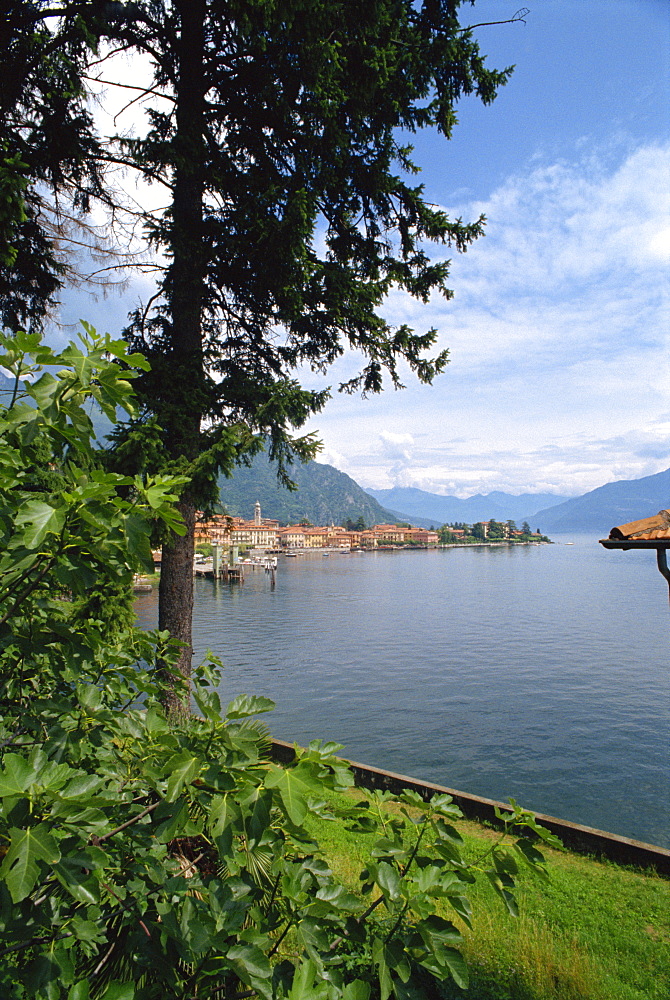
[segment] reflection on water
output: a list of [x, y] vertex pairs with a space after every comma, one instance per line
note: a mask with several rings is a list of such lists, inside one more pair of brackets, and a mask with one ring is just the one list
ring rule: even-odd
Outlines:
[[[668, 746], [670, 618], [667, 589], [650, 552], [605, 552], [594, 539], [574, 537], [575, 545], [459, 549], [280, 559], [275, 591], [264, 572], [248, 572], [243, 586], [196, 580], [195, 647], [200, 656], [210, 647], [226, 664], [221, 690], [224, 702], [245, 691], [274, 698], [278, 708], [268, 720], [276, 737], [303, 742], [316, 737], [338, 740], [351, 758], [500, 800], [512, 796], [529, 808], [670, 847]], [[155, 624], [156, 592], [137, 599], [142, 622]]]

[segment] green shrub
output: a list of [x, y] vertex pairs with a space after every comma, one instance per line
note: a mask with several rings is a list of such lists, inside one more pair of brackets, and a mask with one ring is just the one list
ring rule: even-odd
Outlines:
[[[174, 531], [184, 530], [172, 505], [184, 477], [125, 478], [98, 466], [86, 406], [92, 399], [113, 420], [118, 406], [133, 410], [129, 378], [145, 361], [87, 327], [82, 344], [55, 354], [31, 334], [3, 338], [0, 363], [18, 379], [9, 405], [0, 409], [0, 685], [0, 995], [7, 1000], [186, 1000], [252, 997], [359, 1000], [416, 997], [441, 979], [467, 985], [461, 933], [451, 920], [435, 911], [439, 902], [468, 926], [472, 915], [466, 892], [474, 877], [453, 822], [461, 815], [447, 794], [425, 803], [414, 792], [404, 795], [393, 818], [336, 794], [336, 812], [361, 829], [378, 830], [373, 852], [360, 877], [361, 893], [353, 892], [334, 876], [306, 827], [308, 817], [333, 815], [327, 797], [352, 786], [351, 771], [335, 756], [340, 746], [313, 742], [288, 769], [270, 762], [268, 733], [253, 717], [274, 707], [267, 698], [240, 696], [222, 713], [218, 695], [219, 664], [212, 658], [194, 672], [192, 696], [199, 715], [170, 726], [161, 703], [175, 651], [164, 633], [145, 634], [128, 623], [122, 602], [134, 573], [152, 568], [149, 535], [155, 520]], [[529, 840], [520, 837], [509, 851], [496, 843], [478, 863], [512, 914], [517, 861], [543, 875], [543, 857]], [[550, 840], [529, 815], [513, 806], [513, 820]], [[58, 481], [35, 480], [37, 456], [56, 476]]]

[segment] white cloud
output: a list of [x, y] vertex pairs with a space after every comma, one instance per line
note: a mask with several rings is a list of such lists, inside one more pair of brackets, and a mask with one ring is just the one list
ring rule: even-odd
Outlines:
[[651, 256], [657, 257], [666, 264], [670, 264], [670, 227], [656, 232], [652, 237], [649, 243], [648, 249]]
[[[510, 178], [488, 201], [450, 207], [450, 215], [469, 219], [484, 211], [488, 218], [487, 233], [466, 255], [452, 259], [453, 302], [434, 297], [426, 308], [398, 292], [389, 298], [387, 316], [394, 322], [439, 329], [440, 345], [450, 347], [451, 363], [432, 388], [417, 387], [410, 375], [406, 392], [337, 407], [330, 424], [328, 408], [317, 422], [326, 439], [347, 456], [347, 471], [366, 485], [381, 487], [396, 483], [463, 495], [497, 488], [517, 492], [536, 489], [578, 494], [614, 479], [640, 477], [670, 466], [670, 426], [657, 415], [667, 411], [670, 389], [668, 362], [669, 312], [670, 146], [652, 145], [626, 152], [614, 163], [612, 150], [589, 154], [579, 161], [537, 165]], [[349, 422], [355, 411], [355, 431]]]
[[395, 485], [404, 485], [406, 470], [414, 464], [415, 444], [413, 436], [408, 433], [399, 433], [383, 431], [379, 434], [379, 441], [381, 454], [388, 469], [388, 476]]
[[343, 453], [330, 447], [324, 446], [317, 456], [316, 461], [320, 463], [331, 465], [341, 471], [346, 471], [347, 463], [347, 458]]
[[[393, 324], [408, 323], [419, 330], [437, 327], [440, 345], [450, 348], [451, 363], [432, 387], [418, 386], [412, 374], [402, 375], [409, 388], [363, 401], [354, 396], [335, 396], [309, 426], [325, 444], [319, 460], [335, 465], [366, 486], [414, 485], [427, 490], [464, 496], [496, 489], [518, 492], [537, 490], [578, 494], [610, 480], [648, 475], [670, 466], [670, 371], [668, 367], [670, 231], [670, 146], [648, 145], [623, 154], [613, 163], [611, 150], [573, 162], [535, 163], [506, 181], [487, 201], [450, 206], [450, 215], [471, 219], [483, 212], [488, 216], [487, 235], [463, 256], [453, 255], [451, 284], [457, 295], [450, 303], [436, 296], [425, 306], [398, 292], [389, 297], [385, 314]], [[83, 303], [76, 293], [64, 296], [63, 323], [76, 323], [81, 315], [101, 329], [116, 333], [124, 326], [128, 310], [150, 292], [151, 278], [139, 276], [123, 299], [113, 296], [97, 303]], [[354, 353], [344, 354], [324, 381], [333, 385], [351, 376], [358, 367]], [[306, 381], [323, 384], [324, 378], [315, 376]]]
[[[463, 316], [470, 330], [479, 323], [480, 337], [467, 339], [470, 356], [485, 359], [495, 351], [498, 356], [509, 346], [516, 351], [522, 343], [556, 353], [557, 340], [590, 353], [605, 340], [613, 351], [630, 342], [630, 325], [637, 325], [639, 310], [658, 302], [668, 276], [662, 251], [670, 217], [670, 147], [653, 147], [633, 152], [610, 176], [592, 157], [580, 163], [536, 167], [529, 175], [513, 177], [486, 203], [457, 207], [456, 212], [468, 217], [480, 211], [488, 215], [487, 234], [465, 257], [453, 260], [452, 274], [457, 296], [452, 309], [439, 305], [436, 315], [447, 339], [460, 348], [466, 347], [458, 333]], [[603, 310], [608, 312], [607, 332], [603, 323]]]
[[379, 436], [385, 455], [390, 458], [407, 460], [411, 457], [414, 440], [411, 434], [405, 433], [382, 432]]

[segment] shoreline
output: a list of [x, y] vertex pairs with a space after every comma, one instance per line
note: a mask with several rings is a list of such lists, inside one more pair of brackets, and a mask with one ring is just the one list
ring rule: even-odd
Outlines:
[[[328, 547], [318, 548], [270, 549], [265, 550], [267, 556], [280, 556], [292, 558], [312, 555], [321, 556], [341, 555], [346, 556], [361, 554], [418, 551], [422, 552], [452, 549], [468, 549], [478, 547], [507, 547], [553, 545], [554, 541], [513, 541], [504, 539], [492, 541], [460, 542], [440, 543], [436, 545], [406, 545], [401, 543], [396, 545], [383, 545], [372, 548], [361, 548], [349, 549]], [[133, 592], [138, 595], [158, 587], [160, 579], [160, 563], [153, 574], [138, 574], [132, 586]], [[209, 561], [204, 560], [202, 564], [194, 567], [194, 576], [205, 576], [211, 573], [211, 566]], [[252, 563], [245, 563], [241, 560], [241, 565], [256, 568]]]
[[441, 549], [450, 548], [494, 547], [499, 547], [503, 546], [514, 547], [526, 545], [531, 545], [535, 546], [556, 544], [550, 540], [538, 540], [516, 541], [502, 539], [504, 540], [469, 542], [453, 542], [440, 544], [436, 547]]
[[310, 554], [339, 554], [346, 555], [362, 553], [364, 554], [381, 552], [402, 551], [432, 551], [455, 548], [466, 549], [477, 547], [509, 547], [551, 545], [555, 544], [552, 540], [540, 541], [535, 540], [519, 541], [502, 539], [493, 541], [459, 542], [439, 543], [434, 545], [390, 544], [384, 544], [373, 547], [348, 549], [327, 547], [274, 549], [266, 550], [273, 554], [296, 556]]
[[[566, 848], [576, 853], [603, 858], [616, 863], [646, 869], [653, 868], [659, 875], [670, 876], [670, 849], [569, 821], [531, 810], [539, 823], [560, 838]], [[414, 790], [426, 801], [435, 794], [448, 794], [467, 818], [495, 826], [500, 824], [496, 811], [510, 811], [510, 804], [490, 799], [348, 759], [342, 758], [352, 768], [357, 786], [370, 790], [379, 789], [398, 794], [406, 790]], [[279, 763], [291, 763], [295, 757], [295, 745], [279, 739], [272, 738], [272, 758]]]

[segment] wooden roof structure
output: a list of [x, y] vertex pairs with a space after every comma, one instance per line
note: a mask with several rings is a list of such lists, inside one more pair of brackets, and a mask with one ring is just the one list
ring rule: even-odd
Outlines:
[[670, 510], [661, 510], [657, 515], [612, 528], [608, 539], [621, 541], [630, 540], [648, 540], [665, 541], [670, 545]]
[[664, 509], [653, 516], [618, 526], [611, 529], [608, 539], [601, 539], [599, 543], [608, 549], [655, 549], [657, 553], [657, 564], [659, 570], [666, 580], [670, 589], [670, 571], [667, 560], [667, 551], [670, 546], [670, 510]]

